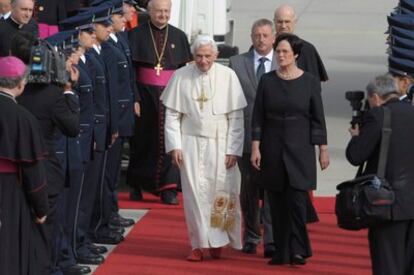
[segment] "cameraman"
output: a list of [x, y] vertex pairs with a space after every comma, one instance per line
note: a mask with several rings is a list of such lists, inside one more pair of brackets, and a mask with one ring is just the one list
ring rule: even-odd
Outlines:
[[366, 88], [368, 101], [371, 108], [363, 115], [361, 126], [349, 129], [352, 137], [346, 149], [346, 156], [349, 162], [354, 165], [361, 165], [367, 162], [364, 174], [376, 174], [378, 163], [384, 112], [382, 106], [387, 106], [391, 112], [391, 124], [392, 132], [390, 140], [386, 170], [386, 178], [395, 192], [395, 201], [392, 208], [392, 220], [370, 228], [368, 236], [372, 263], [373, 274], [414, 274], [414, 209], [413, 205], [414, 191], [414, 170], [411, 166], [414, 162], [414, 148], [412, 144], [414, 137], [414, 108], [410, 105], [400, 101], [396, 83], [390, 75], [380, 75], [370, 82]]
[[[53, 244], [53, 231], [56, 225], [56, 213], [59, 206], [58, 201], [64, 187], [64, 177], [61, 165], [57, 158], [55, 153], [56, 147], [56, 141], [60, 135], [59, 131], [64, 135], [74, 137], [78, 135], [79, 131], [79, 105], [77, 99], [71, 90], [73, 82], [76, 82], [79, 75], [77, 70], [71, 66], [71, 82], [62, 87], [52, 83], [46, 84], [29, 83], [26, 87], [23, 95], [18, 98], [18, 103], [27, 109], [38, 119], [45, 142], [48, 155], [44, 162], [46, 171], [48, 185], [47, 190], [49, 201], [50, 212], [46, 223], [42, 229], [45, 238], [48, 242], [48, 261], [43, 264], [50, 266]], [[31, 33], [25, 32], [19, 32], [13, 38], [11, 42], [11, 50], [13, 55], [19, 57], [27, 64], [29, 63], [31, 50], [36, 38]]]

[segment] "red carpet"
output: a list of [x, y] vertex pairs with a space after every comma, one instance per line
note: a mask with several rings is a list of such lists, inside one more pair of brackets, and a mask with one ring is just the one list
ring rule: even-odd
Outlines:
[[[168, 206], [145, 203], [148, 208], [153, 208], [147, 214], [133, 229], [122, 244], [118, 246], [96, 272], [97, 275], [130, 274], [214, 274], [219, 272], [234, 273], [239, 275], [250, 274], [328, 274], [371, 274], [366, 231], [352, 232], [341, 230], [336, 227], [335, 217], [332, 213], [333, 207], [333, 198], [316, 198], [315, 202], [321, 221], [316, 224], [310, 225], [309, 229], [314, 255], [305, 267], [277, 266], [270, 266], [266, 264], [267, 260], [262, 257], [261, 247], [257, 255], [247, 255], [231, 249], [225, 249], [222, 260], [212, 260], [205, 252], [205, 261], [198, 263], [192, 263], [185, 260], [190, 250], [182, 209], [175, 207], [171, 209], [160, 209]], [[121, 201], [121, 205], [128, 205], [131, 209], [132, 203], [125, 201]]]

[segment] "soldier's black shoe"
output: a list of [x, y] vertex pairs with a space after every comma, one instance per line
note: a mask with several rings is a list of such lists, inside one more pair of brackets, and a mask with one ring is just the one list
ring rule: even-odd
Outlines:
[[132, 219], [124, 218], [118, 214], [116, 215], [112, 216], [109, 222], [110, 224], [111, 225], [119, 227], [127, 227], [131, 226], [135, 224], [134, 220]]
[[88, 250], [93, 253], [96, 254], [104, 254], [109, 250], [104, 246], [99, 246], [91, 243], [88, 247]]
[[92, 253], [85, 255], [78, 255], [78, 257], [76, 259], [77, 263], [82, 264], [94, 265], [98, 265], [104, 262], [104, 258], [103, 256]]
[[108, 226], [109, 230], [110, 230], [121, 235], [123, 235], [125, 233], [125, 229], [122, 227], [120, 227], [109, 224]]
[[176, 191], [174, 190], [166, 190], [161, 192], [161, 200], [164, 204], [173, 205], [178, 205], [179, 203], [177, 198]]
[[92, 241], [96, 243], [103, 244], [118, 244], [124, 240], [123, 236], [121, 234], [111, 231], [110, 231], [103, 234], [96, 234], [96, 236], [92, 237]]
[[87, 274], [91, 272], [91, 269], [87, 266], [83, 266], [73, 265], [61, 269], [62, 273], [65, 275], [78, 275]]
[[130, 192], [130, 200], [135, 201], [142, 201], [143, 199], [142, 191], [139, 189], [134, 189], [134, 190]]

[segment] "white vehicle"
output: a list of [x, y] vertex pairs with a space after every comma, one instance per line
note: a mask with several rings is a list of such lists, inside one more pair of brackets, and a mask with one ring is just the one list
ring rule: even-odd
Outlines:
[[187, 35], [191, 43], [198, 34], [205, 34], [211, 36], [219, 45], [224, 44], [231, 47], [234, 47], [234, 20], [230, 19], [228, 15], [230, 10], [230, 0], [172, 0], [172, 9], [170, 23], [184, 31]]

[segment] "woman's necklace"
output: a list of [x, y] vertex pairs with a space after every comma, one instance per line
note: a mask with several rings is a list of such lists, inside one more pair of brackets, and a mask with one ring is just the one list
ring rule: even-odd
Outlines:
[[286, 73], [282, 72], [279, 70], [276, 71], [276, 72], [279, 77], [286, 80], [292, 79], [296, 77], [296, 74], [294, 73]]
[[[203, 111], [204, 103], [205, 103], [215, 97], [215, 90], [213, 91], [212, 86], [213, 86], [212, 83], [211, 77], [209, 77], [209, 87], [211, 92], [212, 90], [213, 94], [209, 97], [208, 98], [204, 90], [204, 78], [206, 74], [203, 73], [201, 76], [201, 89], [200, 93], [196, 92], [198, 91], [198, 87], [197, 83], [194, 83], [193, 82], [192, 89], [192, 98], [199, 103], [200, 110]], [[196, 82], [197, 78], [194, 75], [196, 72], [196, 68], [193, 73], [193, 78], [194, 82]], [[194, 95], [194, 89], [196, 95], [199, 94], [199, 96], [198, 97]]]

